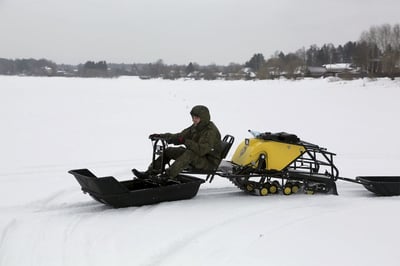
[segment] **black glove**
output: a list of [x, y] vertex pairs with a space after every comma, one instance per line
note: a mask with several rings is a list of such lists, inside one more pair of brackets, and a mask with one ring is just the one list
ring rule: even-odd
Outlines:
[[149, 134], [149, 139], [153, 140], [162, 138], [162, 134], [155, 133], [150, 135]]
[[175, 145], [179, 145], [184, 144], [185, 140], [183, 136], [177, 136], [176, 138], [172, 138], [168, 140], [168, 142]]

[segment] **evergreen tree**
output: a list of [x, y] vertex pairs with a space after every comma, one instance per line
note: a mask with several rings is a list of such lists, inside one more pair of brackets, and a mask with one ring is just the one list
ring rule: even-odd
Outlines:
[[264, 56], [260, 53], [257, 54], [254, 54], [250, 61], [246, 62], [245, 65], [247, 67], [249, 67], [254, 70], [253, 71], [257, 72], [258, 71], [262, 68], [265, 63], [265, 61]]

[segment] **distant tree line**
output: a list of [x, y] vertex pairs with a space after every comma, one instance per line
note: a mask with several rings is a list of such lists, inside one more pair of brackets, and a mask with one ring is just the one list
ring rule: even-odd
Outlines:
[[240, 79], [268, 79], [283, 76], [290, 78], [295, 78], [304, 75], [309, 67], [319, 67], [329, 64], [346, 63], [351, 64], [358, 73], [379, 77], [384, 76], [393, 77], [400, 76], [400, 28], [399, 24], [392, 26], [386, 23], [380, 26], [374, 26], [362, 33], [358, 41], [351, 41], [336, 47], [332, 44], [325, 44], [320, 47], [312, 44], [308, 49], [302, 48], [294, 52], [286, 54], [279, 51], [266, 60], [263, 54], [259, 53], [254, 54], [249, 60], [243, 64], [232, 63], [226, 66], [221, 66], [213, 64], [204, 66], [191, 62], [186, 65], [166, 65], [161, 59], [153, 63], [141, 64], [115, 64], [104, 61], [95, 62], [91, 61], [77, 65], [60, 65], [45, 59], [19, 59], [13, 60], [0, 58], [0, 75], [66, 76], [95, 77], [112, 77], [124, 75], [138, 76], [144, 79], [156, 78], [171, 79], [185, 78], [210, 80], [217, 79], [225, 79], [229, 80]]
[[307, 49], [303, 48], [298, 50], [294, 53], [285, 54], [282, 52], [277, 52], [269, 59], [265, 60], [262, 54], [256, 54], [244, 65], [254, 70], [259, 78], [268, 78], [284, 74], [289, 77], [296, 76], [298, 71], [303, 68], [309, 66], [321, 66], [329, 64], [345, 63], [349, 63], [358, 69], [358, 71], [373, 76], [390, 76], [388, 77], [400, 76], [400, 24], [393, 25], [385, 24], [384, 25], [371, 27], [370, 30], [362, 33], [359, 41], [355, 42], [350, 41], [345, 44], [336, 47], [332, 44], [324, 44], [321, 48], [314, 44]]
[[85, 77], [109, 77], [108, 66], [106, 62], [107, 61], [100, 61], [96, 63], [97, 62], [92, 61], [88, 61], [83, 65], [79, 65], [77, 73], [77, 75]]
[[33, 75], [40, 76], [51, 75], [56, 71], [57, 67], [56, 63], [50, 61], [45, 59], [36, 60], [34, 59], [20, 59], [12, 60], [0, 58], [0, 74], [5, 75]]

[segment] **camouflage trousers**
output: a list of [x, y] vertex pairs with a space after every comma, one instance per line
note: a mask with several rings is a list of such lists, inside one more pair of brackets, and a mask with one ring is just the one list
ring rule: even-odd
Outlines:
[[171, 160], [175, 160], [166, 171], [166, 174], [171, 178], [175, 178], [183, 170], [190, 167], [200, 170], [212, 170], [216, 167], [213, 163], [208, 160], [206, 156], [200, 156], [196, 154], [192, 151], [183, 147], [168, 147], [164, 152], [163, 158], [161, 156], [156, 159], [153, 164], [149, 165], [149, 170], [152, 171], [162, 168], [162, 162], [164, 165], [169, 164]]

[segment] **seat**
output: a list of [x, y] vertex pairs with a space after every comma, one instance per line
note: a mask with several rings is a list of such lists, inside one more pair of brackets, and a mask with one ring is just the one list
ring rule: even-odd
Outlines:
[[234, 142], [234, 137], [230, 135], [225, 135], [221, 142], [222, 149], [221, 150], [221, 160], [226, 158]]
[[[234, 138], [232, 135], [226, 134], [228, 135], [225, 135], [221, 142], [222, 149], [221, 150], [221, 161], [226, 158], [234, 142]], [[211, 183], [214, 178], [215, 174], [218, 169], [219, 166], [217, 166], [212, 172], [207, 174], [206, 181], [208, 181]]]

